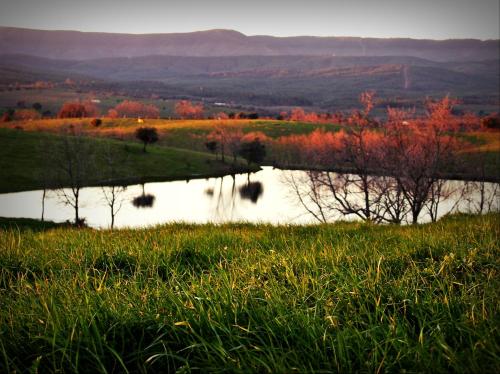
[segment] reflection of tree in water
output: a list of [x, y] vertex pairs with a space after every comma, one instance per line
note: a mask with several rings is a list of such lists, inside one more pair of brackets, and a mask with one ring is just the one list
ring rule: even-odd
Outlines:
[[230, 178], [231, 188], [223, 188], [228, 185], [224, 182], [229, 180], [229, 176], [215, 179], [213, 186], [208, 187], [204, 190], [204, 194], [210, 198], [215, 204], [215, 215], [218, 219], [225, 220], [232, 219], [237, 209], [237, 197], [239, 193], [241, 199], [251, 200], [255, 204], [263, 193], [263, 184], [260, 182], [252, 182], [248, 179], [244, 185], [237, 186], [236, 179], [236, 175], [231, 175]]
[[226, 215], [232, 216], [232, 213], [235, 207], [235, 175], [231, 175], [232, 183], [232, 187], [231, 192], [229, 197], [224, 191], [224, 180], [228, 178], [224, 177], [215, 179], [215, 183], [213, 187], [209, 187], [204, 190], [205, 194], [213, 199], [216, 203], [215, 207], [217, 214], [221, 217], [226, 217]]
[[151, 194], [146, 194], [145, 192], [144, 183], [142, 186], [142, 195], [133, 198], [132, 203], [134, 207], [139, 208], [149, 208], [153, 206], [155, 200], [155, 196]]
[[256, 203], [263, 193], [263, 184], [260, 182], [252, 182], [248, 181], [244, 186], [239, 187], [240, 198], [249, 200], [253, 203]]

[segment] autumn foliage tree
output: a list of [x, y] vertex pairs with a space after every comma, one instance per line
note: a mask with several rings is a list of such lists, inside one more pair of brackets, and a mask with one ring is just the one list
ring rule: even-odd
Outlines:
[[203, 104], [194, 104], [187, 100], [180, 100], [175, 105], [175, 112], [177, 116], [183, 119], [198, 119], [203, 117]]
[[97, 107], [93, 104], [89, 102], [68, 102], [63, 104], [58, 114], [58, 118], [78, 118], [93, 117], [97, 116], [99, 112]]
[[40, 113], [34, 109], [17, 109], [14, 113], [13, 118], [16, 120], [33, 120], [40, 119], [41, 117]]
[[292, 145], [301, 158], [293, 155], [292, 160], [301, 160], [303, 165], [311, 164], [339, 172], [320, 171], [309, 172], [303, 180], [292, 179], [291, 183], [301, 202], [316, 205], [315, 209], [307, 208], [317, 219], [326, 220], [330, 211], [335, 211], [344, 215], [354, 215], [361, 219], [377, 222], [401, 223], [404, 219], [416, 224], [425, 209], [432, 220], [437, 220], [438, 205], [452, 194], [443, 183], [443, 173], [453, 169], [457, 163], [457, 153], [461, 144], [454, 132], [477, 129], [478, 118], [469, 114], [456, 114], [453, 109], [454, 101], [447, 97], [436, 101], [427, 101], [425, 115], [415, 116], [415, 110], [387, 109], [387, 119], [382, 123], [371, 118], [374, 101], [373, 93], [365, 92], [359, 97], [364, 109], [354, 111], [347, 117], [344, 131], [331, 134], [318, 130], [306, 135], [294, 135], [279, 140], [277, 144]]
[[122, 117], [125, 118], [132, 118], [136, 117], [141, 118], [159, 118], [160, 113], [159, 109], [155, 106], [151, 104], [145, 104], [141, 102], [135, 101], [125, 100], [119, 104], [109, 111], [108, 110], [108, 115], [112, 118]]
[[99, 112], [96, 106], [89, 102], [68, 102], [63, 104], [58, 114], [58, 118], [78, 118], [93, 117], [97, 116]]
[[417, 223], [419, 216], [431, 197], [437, 198], [435, 187], [439, 181], [443, 170], [449, 169], [455, 161], [455, 157], [459, 144], [456, 137], [447, 133], [453, 129], [450, 124], [456, 123], [452, 113], [453, 102], [446, 97], [439, 101], [427, 101], [427, 113], [425, 117], [404, 120], [404, 114], [396, 110], [389, 111], [388, 117], [386, 141], [384, 147], [386, 153], [385, 158], [387, 171], [396, 178], [398, 185], [402, 191], [411, 211], [411, 223]]

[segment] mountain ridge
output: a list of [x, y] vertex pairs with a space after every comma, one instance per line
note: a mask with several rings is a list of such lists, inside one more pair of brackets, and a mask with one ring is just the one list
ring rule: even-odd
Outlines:
[[84, 60], [111, 57], [137, 57], [155, 55], [206, 57], [249, 56], [289, 56], [296, 55], [319, 56], [390, 56], [399, 55], [417, 57], [440, 62], [481, 60], [498, 58], [500, 51], [498, 39], [481, 40], [477, 39], [448, 39], [442, 40], [399, 38], [383, 38], [304, 36], [280, 37], [264, 35], [248, 36], [235, 30], [219, 29], [182, 33], [130, 34], [74, 31], [68, 30], [39, 30], [0, 26], [0, 51], [4, 54], [24, 54], [57, 59]]

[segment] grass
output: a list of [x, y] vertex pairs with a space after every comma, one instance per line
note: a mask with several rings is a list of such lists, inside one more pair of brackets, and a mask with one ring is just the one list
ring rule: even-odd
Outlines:
[[28, 229], [34, 231], [42, 231], [59, 227], [66, 227], [71, 225], [64, 223], [55, 223], [51, 221], [42, 221], [34, 219], [24, 218], [8, 218], [0, 217], [0, 230], [2, 229], [6, 230], [11, 229], [18, 229], [23, 230]]
[[[222, 163], [216, 160], [214, 156], [206, 153], [169, 147], [148, 146], [147, 154], [142, 152], [142, 146], [137, 142], [106, 139], [87, 138], [97, 150], [109, 147], [116, 155], [117, 159], [127, 160], [120, 164], [116, 171], [116, 180], [125, 183], [134, 183], [158, 180], [170, 180], [222, 175], [247, 169], [240, 164], [234, 165]], [[39, 189], [43, 188], [43, 183], [41, 175], [47, 166], [45, 165], [50, 153], [58, 149], [50, 146], [61, 139], [55, 134], [6, 129], [0, 128], [0, 193]], [[97, 184], [103, 179], [101, 171], [104, 167], [104, 161], [98, 158], [92, 173], [93, 179], [88, 181], [88, 185]]]
[[40, 230], [34, 222], [17, 227], [3, 223], [0, 230], [0, 372], [210, 372], [422, 372], [445, 373], [498, 372], [500, 368], [500, 309], [499, 252], [500, 214], [484, 216], [451, 216], [437, 223], [410, 227], [376, 226], [359, 223], [342, 223], [314, 226], [194, 225], [174, 224], [139, 230], [97, 231], [89, 229], [59, 228]]
[[[161, 135], [157, 146], [151, 148], [150, 154], [146, 155], [141, 154], [133, 133], [139, 125], [136, 119], [116, 119], [104, 118], [102, 125], [96, 128], [90, 125], [90, 119], [56, 119], [33, 121], [17, 121], [0, 125], [0, 169], [7, 173], [0, 181], [0, 192], [8, 192], [41, 187], [34, 179], [33, 174], [39, 173], [40, 166], [37, 161], [36, 144], [45, 134], [57, 134], [72, 124], [91, 138], [101, 138], [98, 142], [105, 143], [105, 139], [114, 139], [108, 143], [117, 148], [128, 146], [131, 166], [121, 172], [125, 181], [136, 182], [143, 180], [167, 180], [194, 176], [215, 176], [231, 172], [229, 165], [206, 161], [215, 159], [207, 154], [205, 144], [208, 134], [222, 121], [212, 120], [181, 120], [147, 119], [145, 125], [156, 127]], [[473, 132], [459, 135], [460, 138], [469, 142], [460, 153], [460, 160], [454, 168], [450, 168], [443, 174], [452, 178], [500, 180], [500, 172], [498, 166], [500, 159], [500, 145], [498, 132]], [[334, 124], [320, 124], [267, 120], [226, 120], [223, 125], [240, 128], [244, 133], [255, 132], [262, 133], [271, 140], [266, 142], [267, 154], [263, 164], [297, 168], [302, 166], [293, 164], [286, 166], [288, 158], [281, 147], [275, 147], [273, 139], [294, 134], [306, 134], [323, 127], [326, 131], [337, 131], [342, 127]], [[20, 128], [24, 131], [17, 131], [16, 136], [12, 130], [16, 128]]]
[[[155, 119], [146, 119], [144, 125], [156, 127], [160, 133], [165, 134], [165, 140], [169, 140], [171, 134], [178, 132], [182, 135], [194, 133], [206, 135], [213, 130], [215, 125], [221, 125], [240, 128], [244, 132], [259, 131], [263, 132], [266, 136], [273, 138], [294, 134], [307, 134], [320, 127], [330, 131], [337, 131], [342, 127], [334, 124], [320, 124], [273, 120], [254, 120], [242, 119], [214, 120], [207, 119], [197, 120], [177, 120]], [[111, 137], [128, 136], [133, 136], [135, 129], [139, 126], [136, 119], [132, 118], [122, 118], [118, 119], [106, 118], [102, 119], [102, 125], [96, 128], [90, 125], [91, 118], [84, 118], [82, 119], [49, 119], [30, 121], [18, 121], [8, 122], [0, 125], [1, 127], [12, 128], [19, 126], [28, 131], [57, 132], [71, 124], [79, 127], [90, 135]]]
[[[341, 126], [332, 124], [319, 124], [269, 120], [252, 120], [242, 119], [221, 121], [217, 120], [181, 120], [147, 119], [144, 125], [155, 127], [160, 134], [160, 140], [158, 144], [164, 146], [171, 146], [198, 151], [206, 151], [205, 144], [208, 134], [214, 130], [215, 126], [220, 125], [241, 129], [243, 133], [260, 132], [266, 136], [275, 139], [281, 136], [286, 136], [294, 134], [307, 134], [320, 127], [330, 131], [338, 131]], [[32, 121], [17, 121], [0, 124], [0, 128], [21, 128], [28, 132], [42, 132], [57, 133], [71, 125], [78, 127], [83, 132], [92, 137], [103, 137], [123, 140], [134, 141], [134, 133], [139, 125], [136, 119], [120, 119], [102, 118], [103, 124], [97, 128], [90, 125], [91, 118], [82, 119], [48, 119]]]

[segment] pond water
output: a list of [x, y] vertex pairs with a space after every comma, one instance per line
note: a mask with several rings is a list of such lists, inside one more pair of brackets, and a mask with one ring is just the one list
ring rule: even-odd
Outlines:
[[[206, 223], [243, 222], [281, 224], [312, 224], [318, 222], [299, 202], [296, 194], [287, 181], [292, 176], [299, 179], [304, 175], [305, 171], [290, 171], [263, 167], [261, 171], [248, 175], [244, 174], [214, 178], [152, 183], [141, 185], [131, 185], [118, 195], [118, 204], [122, 206], [115, 217], [115, 227], [142, 227], [157, 224], [172, 222]], [[0, 194], [0, 216], [8, 217], [41, 218], [43, 191], [29, 191], [16, 193]], [[104, 197], [103, 191], [99, 186], [81, 189], [80, 217], [84, 217], [89, 226], [97, 228], [108, 228], [111, 222], [110, 209]], [[45, 199], [45, 207], [44, 216], [46, 220], [61, 222], [74, 220], [74, 208], [64, 204], [60, 194], [55, 191], [49, 191]], [[455, 205], [456, 200], [449, 199], [440, 205], [439, 214], [444, 214]], [[422, 215], [421, 222], [429, 221], [429, 217]], [[451, 181], [446, 183], [459, 185], [464, 182]], [[353, 218], [337, 216], [348, 220]]]

